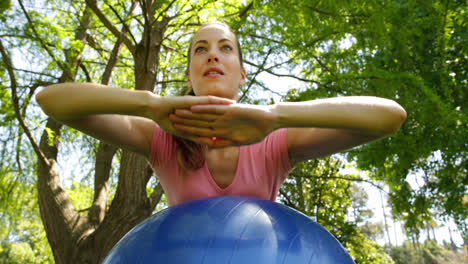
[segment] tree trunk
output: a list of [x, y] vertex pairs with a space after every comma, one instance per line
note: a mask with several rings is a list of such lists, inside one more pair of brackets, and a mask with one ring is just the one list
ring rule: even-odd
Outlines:
[[[132, 228], [143, 220], [150, 216], [158, 202], [162, 194], [162, 189], [160, 186], [155, 191], [153, 196], [149, 197], [146, 191], [147, 184], [153, 173], [146, 158], [136, 153], [124, 150], [122, 155], [117, 189], [116, 194], [109, 209], [102, 219], [102, 213], [97, 217], [92, 218], [97, 226], [96, 230], [91, 234], [80, 244], [76, 251], [76, 256], [81, 260], [75, 263], [100, 263], [116, 243]], [[133, 47], [132, 53], [135, 60], [135, 89], [153, 91], [157, 81], [156, 76], [159, 63], [159, 56], [163, 37], [169, 21], [166, 18], [161, 21], [157, 22], [148, 21], [153, 26], [145, 26], [141, 42], [137, 45]], [[154, 17], [154, 13], [148, 16]]]
[[386, 234], [387, 236], [388, 242], [391, 248], [392, 245], [390, 237], [388, 225], [387, 220], [385, 209], [385, 204], [384, 206], [382, 191], [380, 190], [381, 206], [382, 206], [384, 222]]
[[62, 125], [49, 117], [47, 127], [55, 133], [54, 142], [49, 142], [47, 130], [44, 132], [41, 138], [39, 146], [47, 158], [48, 163], [39, 161], [37, 170], [38, 176], [38, 197], [41, 216], [47, 236], [53, 252], [56, 263], [68, 263], [68, 257], [72, 252], [76, 239], [76, 234], [81, 233], [87, 228], [86, 220], [77, 213], [60, 183], [60, 179], [57, 162], [56, 163], [58, 148], [58, 139]]
[[[88, 217], [80, 215], [74, 208], [61, 184], [60, 177], [58, 169], [57, 160], [62, 124], [49, 117], [46, 126], [42, 134], [39, 145], [40, 151], [46, 157], [46, 161], [39, 159], [37, 170], [38, 181], [37, 185], [38, 189], [38, 197], [41, 217], [56, 263], [70, 263], [70, 256], [72, 256], [78, 242], [85, 233], [89, 232], [90, 227]], [[65, 51], [65, 63], [60, 63], [62, 71], [62, 75], [58, 82], [73, 82], [80, 63], [82, 51], [70, 50]], [[75, 34], [75, 39], [84, 42], [86, 37], [86, 32], [91, 23], [91, 18], [86, 10], [80, 19], [80, 23]], [[24, 14], [32, 24], [28, 14], [23, 6]], [[44, 48], [49, 49], [45, 45]]]
[[[40, 211], [48, 239], [52, 249], [56, 263], [100, 263], [121, 237], [137, 224], [146, 218], [152, 213], [162, 194], [162, 188], [158, 186], [150, 198], [146, 192], [146, 186], [152, 175], [152, 171], [145, 157], [128, 151], [123, 151], [116, 194], [109, 209], [107, 211], [108, 187], [112, 161], [117, 148], [101, 142], [96, 155], [95, 174], [94, 199], [87, 216], [80, 215], [74, 208], [60, 182], [60, 177], [57, 164], [57, 157], [59, 146], [59, 141], [62, 125], [50, 118], [40, 140], [40, 148], [47, 160], [38, 162], [38, 187]], [[127, 46], [135, 57], [136, 89], [154, 90], [155, 85], [160, 49], [168, 21], [164, 19], [159, 22], [148, 21], [149, 25], [143, 35], [143, 41], [137, 46]], [[66, 54], [66, 61], [60, 82], [72, 82], [80, 65], [81, 52], [71, 51]], [[101, 79], [101, 83], [107, 84], [118, 57], [122, 44], [129, 40], [125, 38], [125, 25], [112, 52], [105, 71]], [[75, 36], [77, 40], [86, 41], [87, 29], [90, 24], [90, 18], [85, 11]], [[130, 11], [135, 8], [135, 0]], [[53, 141], [49, 142], [52, 134]]]

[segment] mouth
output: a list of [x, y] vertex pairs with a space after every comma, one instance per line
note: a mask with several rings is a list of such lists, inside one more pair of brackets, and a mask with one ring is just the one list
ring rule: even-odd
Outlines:
[[215, 77], [224, 75], [224, 72], [220, 69], [216, 67], [212, 67], [208, 68], [204, 73], [204, 76], [211, 77]]

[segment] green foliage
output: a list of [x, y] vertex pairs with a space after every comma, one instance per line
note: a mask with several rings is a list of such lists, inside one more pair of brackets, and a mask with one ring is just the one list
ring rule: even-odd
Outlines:
[[430, 240], [426, 240], [423, 244], [419, 245], [414, 245], [409, 241], [405, 241], [403, 245], [390, 248], [390, 253], [396, 264], [417, 264], [421, 263], [442, 264], [449, 264], [462, 263], [465, 254], [461, 252], [454, 252], [450, 251], [439, 245], [434, 241]]
[[[392, 191], [392, 201], [395, 214], [405, 217], [407, 229], [414, 234], [424, 221], [428, 221], [435, 210], [459, 220], [460, 228], [467, 217], [468, 208], [460, 203], [467, 190], [468, 182], [466, 166], [467, 158], [466, 146], [467, 136], [463, 131], [467, 131], [466, 71], [457, 64], [465, 60], [466, 48], [459, 46], [462, 42], [467, 45], [466, 30], [452, 25], [456, 21], [462, 24], [467, 24], [466, 6], [448, 1], [444, 4], [436, 2], [430, 5], [419, 5], [413, 2], [406, 2], [393, 1], [394, 8], [388, 9], [389, 25], [389, 37], [384, 49], [379, 49], [369, 61], [377, 71], [394, 73], [392, 75], [402, 77], [392, 80], [387, 80], [387, 84], [407, 110], [409, 117], [400, 134], [394, 137], [394, 142], [383, 143], [378, 146], [366, 147], [355, 157], [360, 157], [360, 166], [380, 172], [374, 174], [377, 178], [386, 180]], [[406, 184], [404, 174], [422, 174], [422, 187], [414, 189], [406, 185], [402, 193], [401, 186]], [[384, 152], [389, 150], [398, 155], [387, 156], [386, 163], [367, 163], [372, 152]], [[381, 83], [370, 82], [371, 87], [377, 90]], [[411, 30], [401, 30], [409, 23]], [[393, 173], [388, 173], [389, 168]], [[456, 76], [460, 77], [457, 82]]]
[[[462, 1], [435, 1], [422, 3], [415, 1], [392, 0], [388, 1], [324, 1], [312, 3], [305, 1], [290, 6], [286, 1], [277, 1], [273, 4], [264, 6], [262, 11], [279, 25], [272, 30], [275, 41], [286, 46], [297, 71], [310, 82], [306, 89], [297, 89], [288, 93], [286, 100], [297, 101], [340, 95], [372, 95], [394, 99], [406, 109], [408, 116], [406, 123], [396, 135], [356, 149], [348, 153], [349, 160], [355, 160], [360, 168], [370, 171], [373, 179], [383, 181], [389, 186], [394, 216], [404, 220], [407, 231], [416, 234], [426, 221], [430, 221], [435, 217], [444, 218], [454, 218], [462, 231], [467, 234], [468, 207], [462, 201], [468, 190], [468, 144], [468, 103], [466, 91], [468, 79], [467, 71], [468, 21], [467, 5]], [[408, 178], [418, 178], [420, 187], [410, 185]]]
[[346, 248], [351, 255], [354, 259], [357, 264], [371, 263], [390, 264], [394, 264], [395, 262], [385, 250], [375, 242], [369, 239], [362, 234], [358, 232], [354, 232], [352, 236], [349, 237], [345, 244]]
[[367, 220], [373, 216], [373, 212], [368, 207], [367, 209], [368, 194], [367, 194], [365, 189], [359, 185], [355, 184], [353, 184], [350, 188], [350, 198], [352, 217], [353, 217], [356, 224], [360, 224], [366, 222]]
[[381, 222], [375, 222], [377, 223], [370, 222], [366, 222], [366, 223], [360, 226], [359, 227], [359, 231], [368, 238], [372, 240], [373, 241], [377, 241], [377, 239], [383, 237], [384, 233], [384, 224]]
[[[365, 210], [367, 198], [358, 196], [359, 188], [352, 184], [349, 179], [352, 175], [344, 176], [338, 172], [344, 166], [338, 161], [331, 158], [326, 158], [307, 162], [299, 163], [295, 168], [282, 187], [280, 198], [282, 202], [310, 216], [332, 233], [345, 247], [357, 263], [363, 264], [366, 263], [393, 263], [388, 254], [377, 244], [364, 236], [357, 227], [359, 223], [363, 222], [369, 212]], [[350, 206], [360, 204], [354, 213], [353, 217], [349, 217]], [[354, 221], [350, 219], [354, 217]]]
[[3, 13], [10, 9], [11, 7], [11, 0], [4, 0], [0, 2], [0, 19], [1, 21], [5, 21], [5, 17], [4, 19]]
[[338, 171], [341, 165], [337, 160], [328, 158], [307, 162], [299, 163], [294, 169], [281, 188], [281, 201], [290, 206], [299, 210], [308, 215], [312, 216], [321, 224], [336, 236], [340, 240], [344, 240], [350, 226], [347, 226], [346, 221], [347, 210], [350, 205], [349, 189], [351, 185], [350, 182], [342, 178]]
[[[9, 91], [6, 86], [0, 84], [0, 98], [1, 102], [0, 106], [0, 115], [1, 121], [0, 126], [6, 126], [15, 119], [15, 117], [13, 107], [11, 100], [11, 96]], [[2, 73], [0, 68], [0, 70], [0, 76]]]
[[6, 264], [15, 264], [30, 263], [34, 263], [35, 259], [34, 253], [29, 244], [24, 242], [17, 243], [13, 243], [3, 242], [0, 248], [0, 262]]
[[51, 263], [54, 259], [43, 228], [39, 213], [39, 209], [37, 205], [37, 189], [34, 184], [25, 183], [17, 179], [15, 179], [7, 167], [3, 167], [0, 173], [0, 216], [2, 220], [0, 223], [0, 263]]
[[67, 189], [67, 193], [74, 207], [81, 213], [85, 215], [87, 215], [87, 209], [89, 208], [93, 201], [93, 195], [94, 197], [93, 189], [89, 186], [88, 186], [76, 181], [72, 181], [71, 188]]

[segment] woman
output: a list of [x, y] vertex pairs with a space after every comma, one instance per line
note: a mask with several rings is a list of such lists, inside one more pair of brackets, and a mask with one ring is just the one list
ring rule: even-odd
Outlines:
[[165, 191], [170, 206], [193, 199], [221, 195], [243, 195], [274, 200], [283, 181], [295, 163], [328, 155], [393, 134], [399, 129], [406, 117], [406, 111], [394, 101], [373, 97], [341, 97], [294, 103], [281, 103], [270, 106], [236, 104], [238, 88], [245, 83], [246, 74], [242, 64], [242, 56], [237, 38], [227, 25], [217, 22], [202, 25], [191, 40], [188, 56], [187, 84], [195, 96], [160, 97], [146, 91], [131, 91], [106, 87], [94, 84], [59, 84], [47, 87], [35, 97], [46, 113], [57, 120], [97, 138], [140, 153], [148, 158]]

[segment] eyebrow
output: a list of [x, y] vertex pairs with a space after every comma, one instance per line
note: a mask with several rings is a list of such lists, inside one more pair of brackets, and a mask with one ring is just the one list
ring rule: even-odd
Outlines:
[[[206, 40], [199, 40], [192, 46], [194, 46], [200, 43], [208, 44], [208, 41]], [[217, 42], [219, 43], [227, 41], [232, 42], [232, 40], [225, 38], [221, 39]]]

